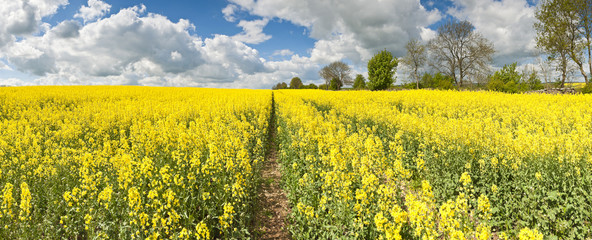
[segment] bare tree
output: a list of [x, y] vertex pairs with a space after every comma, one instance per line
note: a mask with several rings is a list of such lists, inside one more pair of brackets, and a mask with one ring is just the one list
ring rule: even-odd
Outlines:
[[540, 70], [540, 73], [545, 83], [545, 88], [548, 88], [549, 83], [552, 77], [552, 69], [551, 71], [552, 63], [552, 59], [550, 58], [543, 59], [543, 57], [539, 54], [537, 57], [537, 62], [539, 66]]
[[405, 47], [407, 51], [407, 55], [403, 58], [402, 62], [406, 65], [412, 67], [412, 75], [416, 82], [417, 89], [419, 89], [419, 80], [418, 69], [422, 67], [425, 63], [427, 59], [425, 46], [421, 44], [419, 40], [413, 39], [408, 42]]
[[[588, 65], [589, 69], [589, 73], [592, 73], [592, 0], [575, 0], [576, 5], [575, 9], [577, 10], [579, 18], [578, 25], [578, 29], [580, 34], [584, 40], [583, 44], [587, 51]], [[586, 75], [585, 77], [586, 84], [589, 81]]]
[[332, 79], [336, 78], [339, 82], [339, 88], [344, 85], [353, 85], [353, 80], [351, 76], [351, 68], [345, 63], [341, 61], [336, 61], [322, 68], [319, 72], [319, 74], [325, 81], [326, 86], [329, 86]]
[[430, 58], [431, 56], [430, 66], [439, 71], [453, 77], [458, 87], [462, 87], [464, 79], [471, 74], [481, 74], [489, 68], [489, 64], [495, 51], [492, 43], [480, 34], [473, 31], [474, 27], [471, 23], [466, 21], [450, 21], [440, 26], [437, 31], [438, 33], [436, 38], [430, 41], [428, 47], [430, 51]]
[[570, 73], [570, 60], [577, 64], [587, 83], [588, 79], [583, 67], [583, 63], [582, 54], [585, 47], [582, 43], [578, 26], [579, 24], [578, 10], [576, 8], [575, 1], [553, 0], [543, 0], [536, 11], [535, 16], [538, 20], [534, 26], [537, 32], [537, 46], [548, 54], [551, 58], [555, 60], [557, 64], [557, 68], [561, 73], [561, 87], [563, 87]]

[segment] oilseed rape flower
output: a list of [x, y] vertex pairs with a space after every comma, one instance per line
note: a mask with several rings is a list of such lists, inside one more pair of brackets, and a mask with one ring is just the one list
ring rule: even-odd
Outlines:
[[[319, 232], [315, 237], [322, 238], [343, 232], [331, 232], [317, 223], [352, 222], [342, 227], [353, 232], [366, 231], [367, 236], [353, 234], [342, 238], [386, 238], [386, 232], [392, 217], [384, 210], [398, 206], [405, 211], [406, 234], [424, 238], [443, 236], [456, 239], [501, 237], [503, 233], [511, 237], [518, 237], [520, 230], [515, 228], [521, 220], [515, 213], [522, 212], [535, 206], [536, 210], [528, 217], [537, 223], [546, 225], [540, 229], [555, 229], [555, 224], [535, 217], [537, 211], [542, 212], [546, 196], [576, 195], [579, 200], [587, 199], [592, 190], [582, 176], [592, 173], [589, 162], [592, 146], [592, 129], [588, 123], [592, 121], [591, 96], [582, 95], [566, 96], [508, 94], [485, 92], [432, 91], [424, 90], [389, 92], [350, 91], [332, 92], [308, 90], [299, 91], [275, 90], [278, 117], [281, 160], [286, 177], [285, 190], [295, 196], [292, 204], [305, 203], [313, 207], [320, 206], [327, 211], [353, 217], [336, 217], [319, 213], [319, 221], [296, 221], [291, 230], [298, 237], [310, 236], [310, 232]], [[571, 224], [560, 238], [582, 234], [579, 238], [592, 237], [584, 225], [592, 219], [583, 209], [591, 207], [587, 202], [584, 207], [574, 211], [577, 216], [556, 216]], [[584, 191], [577, 193], [557, 192], [553, 184], [574, 183]], [[510, 200], [531, 194], [533, 190], [539, 193], [529, 204]], [[344, 188], [332, 178], [341, 175], [349, 176], [350, 188]], [[334, 196], [337, 191], [340, 197], [328, 203], [318, 196]], [[304, 211], [294, 211], [294, 219], [306, 219]], [[424, 190], [425, 180], [432, 189], [432, 197]], [[396, 190], [389, 193], [379, 190], [387, 188]], [[542, 176], [556, 176], [552, 179], [543, 179]], [[368, 184], [374, 175], [378, 180]], [[559, 211], [565, 206], [556, 206]]]
[[488, 226], [479, 225], [477, 228], [476, 233], [476, 235], [477, 239], [482, 240], [486, 240], [490, 239], [491, 235], [491, 232]]
[[[175, 238], [251, 238], [248, 221], [256, 195], [258, 176], [270, 141], [277, 141], [282, 183], [291, 205], [289, 229], [294, 239], [399, 239], [405, 237], [428, 239], [486, 239], [497, 238], [539, 239], [545, 236], [585, 239], [592, 237], [589, 230], [592, 187], [590, 183], [592, 151], [592, 95], [536, 95], [424, 90], [382, 92], [356, 91], [282, 90], [278, 91], [253, 90], [92, 86], [0, 88], [0, 187], [0, 239], [13, 239], [21, 235], [42, 238]], [[271, 130], [275, 124], [278, 130], [275, 139], [269, 139]], [[524, 219], [529, 219], [528, 224], [539, 230], [524, 228]], [[564, 204], [566, 197], [579, 204]], [[569, 214], [548, 215], [567, 210]], [[515, 201], [529, 195], [527, 201]]]
[[210, 232], [206, 224], [202, 221], [203, 222], [198, 223], [195, 228], [195, 237], [198, 239], [210, 239]]
[[469, 173], [465, 172], [461, 175], [460, 180], [460, 181], [464, 187], [469, 186], [467, 185], [471, 184], [471, 175], [470, 177]]
[[[34, 87], [0, 88], [0, 162], [2, 168], [0, 175], [0, 227], [0, 239], [13, 239], [24, 235], [33, 238], [134, 238], [138, 239], [187, 237], [204, 239], [248, 236], [248, 224], [235, 218], [250, 212], [256, 189], [256, 175], [265, 153], [272, 101], [272, 91], [183, 88], [163, 88], [108, 86], [46, 86]], [[218, 202], [232, 202], [232, 211]], [[223, 224], [217, 221], [219, 216], [224, 216]]]
[[107, 209], [109, 208], [109, 202], [111, 201], [111, 197], [113, 192], [112, 188], [109, 186], [108, 186], [99, 193], [97, 202], [98, 201], [101, 204]]
[[13, 196], [13, 185], [9, 183], [6, 183], [2, 191], [2, 199], [1, 210], [2, 216], [5, 216], [9, 218], [7, 219], [11, 219], [13, 216], [12, 207], [14, 203], [15, 200]]
[[230, 204], [224, 204], [224, 211], [223, 215], [219, 218], [220, 226], [221, 224], [222, 228], [229, 228], [233, 221], [234, 207]]
[[31, 208], [31, 192], [30, 192], [28, 184], [26, 182], [22, 182], [20, 186], [21, 193], [20, 198], [20, 203], [19, 207], [20, 207], [19, 219], [22, 221], [30, 220]]
[[499, 188], [498, 187], [496, 184], [492, 184], [491, 189], [491, 190], [494, 194], [497, 193]]
[[481, 195], [478, 199], [478, 204], [477, 208], [483, 216], [483, 218], [487, 220], [491, 218], [491, 207], [490, 202], [486, 195]]
[[533, 230], [528, 228], [524, 228], [520, 230], [518, 237], [519, 240], [542, 240], [544, 236], [535, 229]]

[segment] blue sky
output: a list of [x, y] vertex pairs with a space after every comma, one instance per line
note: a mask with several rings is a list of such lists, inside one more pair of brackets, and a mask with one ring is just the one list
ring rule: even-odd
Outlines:
[[[100, 84], [252, 88], [269, 88], [280, 81], [288, 82], [293, 76], [301, 77], [305, 83], [323, 83], [318, 74], [319, 69], [333, 61], [344, 61], [352, 66], [353, 74], [366, 74], [366, 63], [375, 52], [386, 48], [400, 58], [405, 54], [404, 44], [415, 37], [426, 42], [435, 36], [437, 27], [448, 19], [470, 20], [474, 25], [476, 30], [493, 42], [497, 51], [492, 64], [494, 68], [516, 61], [525, 66], [534, 62], [535, 55], [533, 22], [535, 2], [530, 0], [447, 0], [443, 1], [393, 0], [372, 1], [352, 0], [207, 0], [131, 1], [95, 0], [16, 0], [0, 7], [0, 58], [0, 85]], [[399, 81], [406, 81], [405, 66], [398, 69]]]

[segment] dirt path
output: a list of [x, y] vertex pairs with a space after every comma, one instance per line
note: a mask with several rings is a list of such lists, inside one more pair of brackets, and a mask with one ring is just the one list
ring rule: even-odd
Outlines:
[[277, 143], [274, 141], [277, 133], [275, 114], [275, 103], [272, 99], [272, 111], [270, 131], [268, 136], [270, 140], [269, 145], [269, 149], [261, 173], [262, 178], [258, 198], [258, 202], [256, 206], [253, 226], [254, 232], [254, 239], [290, 239], [289, 233], [287, 229], [287, 218], [289, 211], [288, 201], [286, 196], [280, 186], [281, 176], [278, 163], [278, 158]]

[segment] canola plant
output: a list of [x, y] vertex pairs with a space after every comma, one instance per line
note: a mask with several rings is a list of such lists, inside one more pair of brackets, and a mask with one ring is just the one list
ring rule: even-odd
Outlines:
[[[241, 239], [257, 237], [250, 229], [260, 170], [269, 140], [278, 142], [283, 185], [290, 204], [289, 230], [293, 239], [544, 239], [588, 239], [592, 236], [592, 97], [585, 95], [538, 95], [422, 90], [392, 92], [295, 90], [276, 91], [181, 88], [63, 86], [0, 88], [0, 239]], [[277, 139], [268, 139], [271, 119], [277, 119]]]
[[585, 95], [516, 95], [488, 92], [431, 91], [423, 90], [388, 92], [351, 91], [346, 92], [284, 91], [275, 93], [278, 109], [280, 150], [286, 191], [293, 206], [291, 231], [297, 239], [537, 239], [543, 238], [586, 239], [592, 237], [592, 107], [592, 97]]
[[271, 91], [198, 89], [192, 88], [106, 87], [77, 87], [29, 87], [0, 89], [0, 235], [1, 239], [99, 239], [103, 238], [124, 239], [189, 239], [244, 238], [248, 229], [252, 202], [255, 196], [254, 177], [263, 157], [271, 106]]

